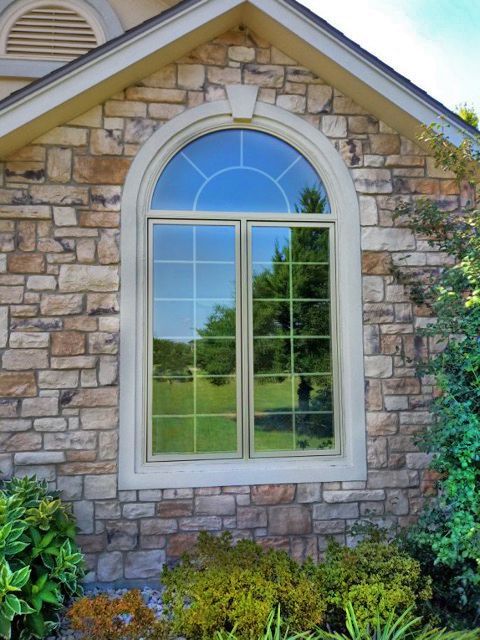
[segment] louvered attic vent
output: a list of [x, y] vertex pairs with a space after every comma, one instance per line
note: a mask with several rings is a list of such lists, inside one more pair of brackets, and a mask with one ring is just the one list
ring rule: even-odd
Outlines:
[[75, 11], [68, 8], [52, 5], [43, 6], [27, 10], [13, 25], [9, 32], [6, 47], [6, 54], [34, 58], [71, 60], [87, 52], [98, 45], [97, 37], [92, 27], [86, 19]]

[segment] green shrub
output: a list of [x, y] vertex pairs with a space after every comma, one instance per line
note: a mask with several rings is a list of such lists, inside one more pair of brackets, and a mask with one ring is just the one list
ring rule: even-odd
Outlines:
[[340, 629], [345, 627], [345, 608], [350, 601], [354, 605], [357, 620], [362, 624], [372, 623], [378, 618], [385, 621], [393, 610], [398, 614], [411, 607], [416, 607], [431, 598], [431, 579], [422, 575], [419, 562], [400, 549], [395, 544], [384, 541], [364, 540], [354, 548], [344, 547], [334, 542], [330, 543], [326, 553], [325, 562], [312, 569], [318, 581], [320, 591], [325, 594], [327, 606], [327, 620], [330, 626]]
[[291, 559], [286, 553], [274, 550], [264, 551], [258, 544], [244, 540], [232, 547], [230, 534], [224, 533], [220, 538], [201, 533], [197, 546], [189, 555], [185, 555], [180, 564], [172, 569], [164, 569], [162, 580], [166, 588], [164, 600], [172, 616], [173, 631], [188, 638], [210, 640], [218, 630], [234, 631], [240, 640], [256, 640], [261, 634], [270, 612], [280, 606], [286, 623], [294, 632], [312, 629], [324, 621], [325, 604], [314, 581], [303, 568]]
[[[257, 640], [315, 640], [314, 636], [309, 633], [291, 634], [288, 627], [281, 617], [280, 608], [278, 608], [276, 612], [272, 611], [269, 616], [264, 633]], [[224, 631], [216, 633], [215, 640], [239, 640], [235, 630], [228, 633]]]
[[58, 613], [67, 599], [81, 593], [79, 581], [83, 576], [83, 559], [74, 542], [75, 528], [74, 521], [55, 493], [49, 491], [45, 482], [40, 482], [33, 478], [11, 479], [0, 487], [0, 637], [26, 639], [46, 637], [57, 625]]

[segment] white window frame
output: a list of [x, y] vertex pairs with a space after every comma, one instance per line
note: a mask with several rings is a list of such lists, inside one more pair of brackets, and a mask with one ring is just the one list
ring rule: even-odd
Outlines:
[[[232, 107], [228, 101], [219, 101], [193, 108], [176, 117], [162, 127], [145, 143], [133, 162], [125, 183], [122, 203], [121, 266], [120, 440], [119, 489], [172, 488], [353, 480], [366, 480], [366, 445], [362, 321], [360, 228], [358, 199], [347, 167], [331, 143], [322, 133], [300, 118], [277, 107], [258, 102], [251, 121], [247, 126], [279, 137], [298, 149], [319, 173], [329, 197], [331, 213], [321, 215], [321, 222], [335, 225], [336, 244], [335, 248], [336, 296], [337, 334], [339, 356], [337, 397], [341, 397], [340, 407], [342, 430], [342, 449], [338, 454], [238, 459], [147, 462], [144, 406], [147, 384], [145, 362], [148, 354], [146, 340], [148, 304], [147, 295], [147, 220], [152, 213], [149, 208], [154, 187], [161, 172], [177, 151], [199, 136], [215, 130], [235, 126], [232, 117]], [[270, 214], [255, 214], [255, 222], [272, 218]], [[189, 212], [189, 217], [202, 219], [202, 214]], [[301, 222], [302, 215], [295, 214], [294, 221]], [[313, 222], [309, 213], [305, 218]]]

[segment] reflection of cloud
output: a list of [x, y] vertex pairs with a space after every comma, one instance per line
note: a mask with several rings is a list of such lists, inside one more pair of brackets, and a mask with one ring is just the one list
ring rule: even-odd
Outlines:
[[480, 3], [445, 0], [338, 0], [334, 3], [326, 0], [299, 0], [305, 5], [362, 46], [453, 110], [459, 102], [473, 102], [480, 111], [480, 89], [478, 81], [473, 83], [471, 78], [478, 78], [478, 60], [480, 56], [480, 44], [475, 35], [480, 25]]

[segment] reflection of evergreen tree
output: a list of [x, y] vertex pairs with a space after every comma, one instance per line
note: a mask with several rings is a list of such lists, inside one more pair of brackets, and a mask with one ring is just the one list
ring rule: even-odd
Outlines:
[[[255, 336], [269, 336], [282, 335], [288, 338], [290, 334], [290, 273], [289, 262], [329, 262], [328, 233], [320, 228], [304, 227], [291, 227], [291, 241], [275, 246], [269, 267], [255, 274], [252, 283], [254, 299], [264, 299], [268, 302], [254, 304], [253, 332]], [[202, 329], [197, 329], [201, 339], [197, 340], [196, 365], [204, 374], [214, 376], [235, 375], [236, 367], [236, 310], [226, 305], [217, 305]], [[313, 341], [297, 341], [295, 369], [300, 375], [297, 394], [299, 410], [307, 412], [314, 410], [329, 409], [330, 390], [327, 378], [324, 385], [317, 381], [317, 392], [313, 398], [312, 378], [300, 372], [330, 371], [330, 353], [328, 341], [316, 340], [317, 348], [312, 349]], [[254, 367], [257, 373], [275, 373], [277, 378], [290, 372], [291, 347], [288, 339], [261, 340], [256, 346]], [[321, 265], [295, 268], [293, 275], [293, 286], [296, 298], [328, 298], [328, 268]], [[192, 345], [154, 340], [154, 362], [159, 364], [164, 371], [187, 369], [193, 365]], [[293, 334], [305, 336], [329, 334], [328, 308], [323, 309], [311, 303], [306, 303], [295, 312]], [[296, 209], [297, 213], [323, 213], [327, 207], [327, 199], [317, 187], [308, 187], [302, 191]], [[213, 383], [220, 385], [228, 381], [224, 378], [212, 379]], [[269, 302], [272, 298], [281, 299], [285, 302]], [[272, 382], [272, 378], [265, 378], [265, 382]], [[155, 346], [164, 342], [168, 344]]]
[[187, 376], [191, 374], [191, 368], [193, 365], [193, 347], [191, 343], [179, 342], [168, 340], [153, 338], [153, 363], [154, 375], [162, 375], [167, 376], [171, 375], [182, 376]]

